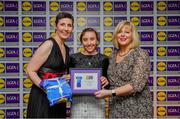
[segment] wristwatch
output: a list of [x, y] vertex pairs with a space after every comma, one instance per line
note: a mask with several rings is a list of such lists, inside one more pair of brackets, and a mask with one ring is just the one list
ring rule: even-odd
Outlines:
[[112, 90], [112, 95], [113, 97], [117, 95], [116, 94], [115, 90]]

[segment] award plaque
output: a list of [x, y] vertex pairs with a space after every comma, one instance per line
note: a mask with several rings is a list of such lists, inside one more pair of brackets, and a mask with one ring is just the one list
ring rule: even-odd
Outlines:
[[87, 68], [89, 69], [81, 68], [72, 68], [70, 69], [71, 81], [71, 85], [72, 93], [75, 95], [88, 94], [86, 95], [92, 94], [97, 91], [101, 89], [101, 83], [100, 79], [101, 75], [101, 68]]

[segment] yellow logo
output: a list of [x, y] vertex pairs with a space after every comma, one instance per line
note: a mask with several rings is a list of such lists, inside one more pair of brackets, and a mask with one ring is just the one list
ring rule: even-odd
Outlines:
[[30, 11], [32, 8], [32, 4], [28, 1], [26, 1], [22, 3], [22, 7], [23, 11]]
[[3, 26], [4, 24], [4, 18], [2, 17], [0, 17], [0, 26]]
[[112, 26], [113, 22], [113, 19], [110, 17], [105, 17], [104, 20], [104, 25], [107, 26]]
[[164, 86], [166, 83], [166, 79], [163, 77], [158, 77], [157, 82], [158, 85], [160, 86]]
[[158, 32], [157, 36], [159, 41], [165, 41], [167, 36], [165, 32], [163, 31], [159, 31], [161, 32]]
[[22, 24], [27, 27], [31, 26], [32, 25], [32, 21], [30, 17], [24, 17], [22, 21]]
[[136, 1], [132, 2], [131, 1], [130, 7], [132, 11], [138, 11], [140, 8], [140, 6], [139, 2], [134, 2]]
[[24, 94], [23, 99], [24, 103], [28, 103], [29, 98], [29, 94]]
[[77, 5], [77, 10], [80, 11], [85, 11], [86, 9], [86, 3], [84, 2], [78, 2]]
[[57, 11], [59, 9], [59, 5], [58, 2], [54, 1], [50, 3], [50, 10], [53, 11]]
[[157, 51], [158, 56], [165, 56], [166, 54], [166, 48], [162, 46], [158, 48], [157, 50], [158, 52]]
[[5, 83], [4, 79], [0, 78], [0, 89], [4, 88], [5, 87]]
[[55, 32], [51, 32], [50, 35], [52, 37], [53, 37], [57, 34]]
[[111, 11], [113, 7], [113, 6], [111, 2], [105, 2], [103, 8], [104, 6], [104, 10], [107, 11]]
[[0, 0], [0, 10], [1, 12], [4, 8], [4, 6], [2, 2]]
[[26, 64], [23, 64], [23, 71], [26, 72], [26, 70], [28, 63], [24, 63]]
[[3, 104], [5, 102], [5, 98], [4, 94], [0, 94], [0, 104]]
[[77, 20], [77, 22], [78, 26], [82, 27], [86, 25], [86, 19], [83, 17], [79, 17]]
[[29, 32], [25, 32], [24, 34], [23, 32], [22, 38], [23, 36], [23, 41], [28, 42], [30, 42], [32, 39], [32, 34]]
[[24, 109], [23, 113], [23, 117], [26, 118], [27, 116], [27, 109]]
[[84, 50], [83, 46], [82, 48], [81, 46], [79, 49], [78, 47], [78, 52], [83, 52]]
[[5, 113], [4, 110], [0, 110], [0, 118], [3, 119], [5, 117]]
[[160, 16], [159, 18], [158, 16], [157, 22], [158, 20], [158, 25], [161, 26], [165, 26], [167, 22], [166, 17], [164, 16]]
[[163, 1], [159, 1], [157, 4], [157, 9], [160, 11], [165, 11], [167, 7], [166, 3]]
[[5, 55], [4, 50], [3, 48], [0, 48], [0, 58], [4, 57], [4, 53]]
[[158, 62], [157, 67], [159, 71], [164, 71], [166, 68], [166, 63], [164, 62]]
[[50, 25], [54, 27], [55, 27], [55, 23], [56, 17], [51, 17], [50, 20]]
[[158, 116], [165, 116], [166, 114], [166, 108], [162, 106], [160, 106], [159, 108], [158, 106], [157, 112]]
[[0, 32], [0, 42], [3, 42], [4, 40], [4, 34]]
[[107, 56], [111, 55], [113, 50], [111, 50], [113, 49], [109, 47], [104, 49], [104, 54]]
[[31, 88], [32, 84], [31, 80], [28, 78], [26, 78], [23, 82], [24, 87], [27, 88]]
[[110, 32], [106, 32], [105, 34], [104, 32], [104, 37], [105, 41], [112, 41], [112, 36], [114, 35]]
[[78, 39], [77, 37], [78, 41], [79, 42], [80, 42], [80, 38], [81, 32], [78, 32], [77, 35]]
[[165, 101], [166, 99], [166, 93], [164, 91], [161, 91], [157, 92], [157, 97], [158, 101]]
[[132, 16], [131, 21], [135, 26], [138, 26], [140, 22], [140, 21], [138, 17], [133, 17]]
[[23, 56], [26, 57], [31, 57], [33, 52], [32, 53], [32, 49], [28, 48], [24, 48], [23, 51]]
[[4, 64], [0, 63], [0, 73], [3, 73], [5, 69], [5, 68]]

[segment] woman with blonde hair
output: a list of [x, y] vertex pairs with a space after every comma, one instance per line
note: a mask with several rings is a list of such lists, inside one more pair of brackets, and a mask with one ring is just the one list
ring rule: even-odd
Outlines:
[[123, 21], [119, 23], [115, 29], [113, 37], [113, 42], [114, 46], [119, 50], [116, 51], [110, 56], [109, 61], [108, 74], [108, 78], [110, 81], [110, 89], [112, 90], [102, 90], [95, 92], [95, 96], [98, 98], [111, 97], [110, 108], [110, 117], [113, 118], [152, 118], [153, 114], [152, 113], [152, 102], [148, 88], [148, 80], [150, 73], [150, 59], [147, 51], [144, 50], [139, 47], [140, 43], [137, 31], [133, 23], [128, 21]]

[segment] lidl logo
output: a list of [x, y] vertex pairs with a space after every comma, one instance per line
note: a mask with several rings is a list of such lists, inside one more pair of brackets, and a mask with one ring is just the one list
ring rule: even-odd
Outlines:
[[131, 2], [130, 7], [132, 11], [138, 11], [140, 9], [140, 5], [139, 2], [133, 1], [135, 2]]
[[165, 116], [166, 114], [166, 108], [162, 106], [160, 106], [157, 108], [157, 112], [158, 116]]
[[158, 16], [157, 23], [159, 26], [165, 26], [167, 22], [166, 17], [164, 16], [160, 16], [159, 18]]
[[5, 71], [5, 67], [4, 64], [0, 63], [0, 74], [4, 72]]
[[136, 26], [138, 26], [140, 23], [140, 18], [136, 17], [132, 17], [131, 20], [132, 23]]
[[158, 56], [165, 56], [166, 54], [166, 48], [162, 46], [158, 48], [157, 51]]
[[22, 20], [22, 22], [23, 26], [28, 27], [32, 25], [32, 19], [29, 17], [24, 17]]
[[157, 80], [157, 84], [160, 86], [164, 86], [166, 84], [166, 80], [165, 77], [158, 77]]
[[79, 49], [78, 47], [78, 52], [83, 52], [84, 50], [83, 46], [82, 48], [81, 46]]
[[111, 11], [113, 8], [113, 4], [110, 2], [105, 2], [103, 8], [104, 6], [104, 10], [107, 11]]
[[0, 10], [1, 12], [4, 8], [4, 6], [2, 2], [0, 0]]
[[167, 6], [168, 5], [164, 2], [166, 1], [160, 1], [157, 3], [157, 7], [158, 11], [165, 11]]
[[158, 62], [157, 67], [158, 71], [164, 71], [166, 68], [166, 63], [164, 62]]
[[159, 41], [165, 41], [167, 36], [165, 32], [164, 31], [160, 31], [159, 33], [158, 31], [157, 37]]
[[77, 10], [80, 11], [85, 11], [86, 9], [86, 3], [84, 2], [77, 2]]
[[59, 7], [59, 3], [55, 1], [52, 1], [50, 4], [50, 10], [53, 11], [58, 11]]
[[4, 88], [5, 86], [5, 80], [1, 78], [0, 79], [0, 89]]
[[113, 23], [113, 19], [110, 17], [105, 17], [104, 20], [104, 25], [108, 27], [108, 26], [112, 26]]
[[32, 41], [32, 34], [29, 32], [25, 32], [24, 34], [23, 32], [22, 38], [23, 36], [23, 41], [28, 42]]
[[3, 42], [4, 40], [4, 34], [0, 32], [0, 42]]
[[108, 47], [104, 49], [104, 54], [107, 56], [111, 55], [113, 50], [112, 48]]
[[166, 99], [166, 92], [162, 91], [158, 91], [160, 92], [157, 92], [157, 97], [158, 101], [165, 101]]
[[32, 81], [28, 78], [26, 78], [23, 82], [23, 84], [25, 88], [31, 88], [32, 86]]
[[4, 26], [4, 18], [2, 17], [0, 17], [0, 26]]
[[79, 17], [77, 20], [77, 22], [78, 26], [82, 27], [86, 25], [86, 19], [83, 17]]
[[23, 51], [23, 56], [29, 58], [27, 57], [31, 57], [33, 53], [32, 49], [30, 48], [24, 48]]
[[4, 57], [5, 53], [4, 48], [0, 48], [0, 58]]
[[5, 102], [5, 95], [4, 94], [0, 94], [0, 104], [6, 103]]
[[50, 20], [50, 25], [54, 27], [55, 27], [55, 23], [56, 17], [51, 17]]
[[104, 40], [110, 42], [108, 41], [112, 41], [113, 34], [111, 32], [108, 32], [104, 33]]
[[3, 119], [5, 116], [5, 111], [4, 110], [0, 110], [0, 118]]
[[30, 1], [24, 1], [22, 4], [22, 10], [25, 11], [30, 11], [32, 8], [32, 3], [31, 5]]
[[24, 94], [23, 99], [24, 103], [28, 103], [29, 98], [29, 94]]

